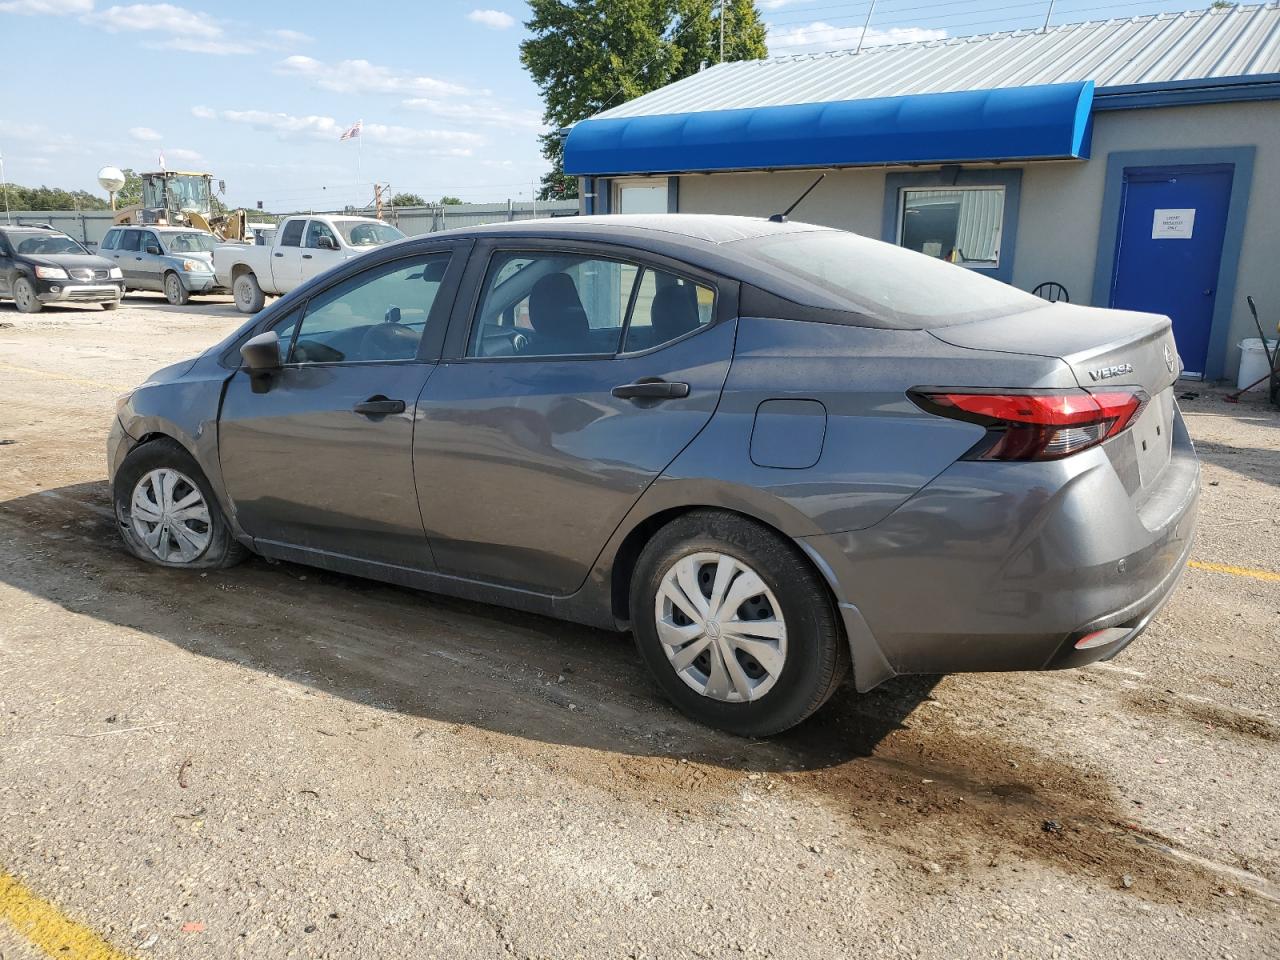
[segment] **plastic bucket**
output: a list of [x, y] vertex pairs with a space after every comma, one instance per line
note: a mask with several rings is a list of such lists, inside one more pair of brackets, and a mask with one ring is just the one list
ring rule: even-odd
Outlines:
[[[1237, 380], [1237, 390], [1243, 390], [1261, 379], [1263, 381], [1252, 388], [1256, 390], [1267, 390], [1267, 383], [1265, 379], [1269, 373], [1267, 353], [1264, 349], [1262, 340], [1258, 338], [1250, 338], [1240, 341], [1241, 359]], [[1267, 348], [1274, 354], [1277, 347], [1277, 341], [1268, 341]]]

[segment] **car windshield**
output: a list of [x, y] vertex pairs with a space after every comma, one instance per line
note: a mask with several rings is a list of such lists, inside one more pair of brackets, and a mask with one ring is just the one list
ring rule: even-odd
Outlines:
[[376, 246], [402, 239], [406, 236], [396, 228], [384, 223], [359, 220], [336, 220], [332, 223], [345, 239], [348, 245], [356, 247]]
[[211, 252], [215, 249], [215, 240], [212, 235], [199, 232], [192, 232], [188, 233], [167, 234], [165, 240], [170, 253], [188, 253]]
[[747, 239], [723, 245], [727, 248], [737, 247], [771, 265], [785, 270], [787, 283], [811, 294], [806, 305], [851, 310], [898, 328], [930, 328], [1007, 315], [1044, 306], [1044, 302], [1030, 294], [960, 266], [893, 245], [839, 230], [817, 230]]
[[33, 255], [70, 254], [84, 254], [89, 253], [82, 245], [67, 236], [47, 231], [33, 230], [31, 231], [7, 231], [6, 235], [17, 254]]

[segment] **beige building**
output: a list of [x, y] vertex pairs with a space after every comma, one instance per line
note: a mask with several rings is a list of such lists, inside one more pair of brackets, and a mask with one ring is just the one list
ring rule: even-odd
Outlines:
[[683, 212], [773, 215], [789, 207], [822, 172], [827, 176], [790, 218], [848, 229], [938, 256], [1051, 299], [1166, 313], [1172, 318], [1184, 369], [1211, 378], [1235, 375], [1241, 339], [1257, 335], [1244, 297], [1252, 295], [1271, 330], [1280, 314], [1280, 69], [1280, 6], [1268, 5], [1153, 16], [864, 50], [722, 64], [575, 125], [565, 144], [566, 172], [579, 174], [582, 212]]

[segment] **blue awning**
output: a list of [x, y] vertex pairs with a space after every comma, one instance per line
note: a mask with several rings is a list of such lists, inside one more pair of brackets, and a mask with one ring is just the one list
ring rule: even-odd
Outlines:
[[863, 165], [1088, 158], [1090, 145], [1090, 117], [1094, 84], [1086, 82], [648, 116], [590, 119], [574, 125], [564, 145], [564, 168], [568, 174], [587, 175], [699, 172]]

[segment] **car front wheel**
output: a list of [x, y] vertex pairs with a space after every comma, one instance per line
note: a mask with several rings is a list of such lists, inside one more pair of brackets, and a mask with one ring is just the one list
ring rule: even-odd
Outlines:
[[42, 308], [43, 304], [38, 298], [34, 284], [28, 278], [18, 278], [13, 284], [13, 297], [18, 310], [23, 313], [38, 313]]
[[825, 703], [847, 674], [849, 654], [834, 605], [825, 586], [802, 553], [793, 544], [766, 527], [736, 515], [715, 511], [699, 511], [683, 516], [660, 530], [642, 552], [631, 587], [631, 612], [638, 650], [661, 689], [681, 710], [694, 719], [738, 735], [766, 736], [783, 731], [803, 721]]
[[114, 507], [121, 535], [128, 549], [137, 557], [157, 565], [174, 568], [201, 569], [228, 567], [242, 560], [247, 552], [234, 538], [205, 477], [193, 457], [176, 440], [160, 439], [136, 447], [124, 460], [114, 480]]
[[172, 305], [186, 305], [189, 301], [190, 295], [181, 279], [176, 273], [171, 272], [165, 275], [164, 290], [167, 301]]

